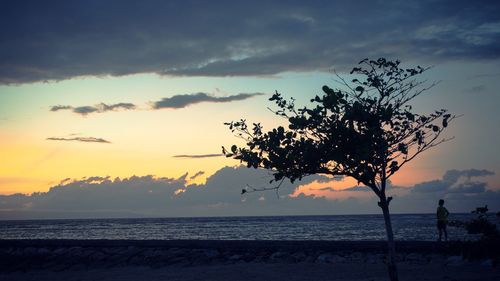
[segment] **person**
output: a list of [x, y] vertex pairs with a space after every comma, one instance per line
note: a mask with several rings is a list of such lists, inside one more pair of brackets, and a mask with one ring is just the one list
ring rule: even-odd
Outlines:
[[443, 232], [444, 232], [445, 241], [449, 240], [448, 239], [447, 231], [446, 227], [449, 214], [448, 210], [443, 206], [444, 204], [444, 200], [440, 199], [438, 204], [439, 204], [438, 208], [437, 209], [437, 226], [439, 233], [439, 240], [437, 241], [441, 241]]

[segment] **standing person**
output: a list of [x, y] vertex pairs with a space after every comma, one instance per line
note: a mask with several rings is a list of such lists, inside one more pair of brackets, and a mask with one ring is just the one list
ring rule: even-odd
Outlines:
[[449, 214], [448, 210], [443, 206], [444, 204], [444, 200], [440, 199], [438, 204], [439, 204], [438, 208], [437, 209], [437, 226], [439, 233], [439, 238], [438, 242], [442, 240], [442, 233], [444, 232], [445, 237], [445, 241], [447, 241], [448, 240], [447, 229], [446, 230], [447, 221]]

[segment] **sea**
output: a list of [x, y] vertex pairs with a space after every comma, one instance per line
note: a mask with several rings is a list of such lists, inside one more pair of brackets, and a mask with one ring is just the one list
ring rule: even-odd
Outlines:
[[[311, 216], [272, 216], [250, 217], [204, 217], [182, 218], [145, 218], [91, 219], [24, 220], [10, 220], [0, 221], [0, 239], [112, 239], [153, 240], [190, 239], [213, 240], [347, 240], [355, 241], [368, 240], [386, 240], [386, 235], [383, 217], [379, 215], [333, 215]], [[393, 214], [391, 217], [396, 240], [410, 240], [435, 241], [438, 237], [435, 214]], [[448, 226], [448, 235], [450, 240], [475, 240], [477, 236], [467, 234], [463, 228]], [[466, 221], [473, 218], [473, 214], [453, 214], [450, 220], [461, 221]]]

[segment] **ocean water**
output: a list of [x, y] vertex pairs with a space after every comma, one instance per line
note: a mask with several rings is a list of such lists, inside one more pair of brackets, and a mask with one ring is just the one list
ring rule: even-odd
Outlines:
[[[242, 240], [382, 240], [387, 239], [382, 215], [333, 215], [331, 216], [284, 216], [262, 217], [219, 217], [185, 218], [107, 219], [79, 219], [45, 220], [0, 221], [0, 239], [161, 239], [189, 239]], [[396, 214], [391, 216], [396, 240], [416, 240], [433, 241], [437, 239], [436, 223], [434, 214]], [[448, 232], [450, 240], [465, 240], [478, 238], [467, 234], [462, 228], [448, 226]], [[450, 219], [464, 221], [472, 218], [472, 214], [453, 214]]]

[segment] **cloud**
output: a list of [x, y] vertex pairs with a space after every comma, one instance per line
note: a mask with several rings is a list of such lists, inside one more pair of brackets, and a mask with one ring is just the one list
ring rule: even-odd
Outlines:
[[448, 190], [451, 193], [469, 194], [482, 193], [486, 191], [486, 183], [482, 182], [470, 182], [462, 184]]
[[[402, 209], [406, 208], [409, 212], [418, 212], [422, 209], [426, 209], [433, 210], [437, 204], [438, 199], [444, 199], [449, 209], [455, 212], [469, 212], [479, 206], [486, 204], [493, 206], [491, 210], [500, 210], [500, 187], [487, 188], [486, 182], [480, 181], [476, 178], [479, 178], [494, 175], [493, 171], [481, 169], [475, 169], [457, 170], [453, 169], [446, 172], [441, 179], [424, 182], [420, 183], [408, 188], [393, 188], [394, 194], [393, 207], [397, 209]], [[407, 193], [400, 193], [406, 189]]]
[[478, 86], [474, 86], [463, 90], [463, 92], [468, 93], [479, 93], [483, 92], [487, 89], [486, 86], [482, 85], [476, 85]]
[[84, 106], [74, 107], [66, 105], [57, 105], [50, 107], [50, 111], [54, 112], [62, 110], [72, 110], [72, 112], [82, 115], [86, 115], [92, 113], [101, 113], [110, 111], [125, 110], [129, 110], [136, 109], [135, 105], [131, 103], [125, 103], [109, 104], [101, 103], [94, 106]]
[[235, 95], [224, 97], [215, 97], [205, 93], [199, 93], [183, 95], [175, 95], [171, 97], [161, 99], [160, 101], [152, 102], [152, 107], [155, 109], [170, 108], [174, 109], [186, 107], [190, 105], [204, 102], [219, 103], [223, 103], [244, 100], [256, 96], [265, 95], [262, 93], [240, 93]]
[[439, 192], [446, 191], [449, 187], [450, 186], [448, 182], [440, 180], [432, 180], [434, 181], [430, 181], [421, 183], [415, 185], [412, 189], [413, 192], [423, 193], [430, 192]]
[[199, 155], [175, 155], [171, 157], [178, 158], [203, 158], [220, 157], [224, 155], [222, 154], [203, 154]]
[[[65, 179], [53, 187], [47, 192], [34, 193], [30, 195], [0, 195], [0, 218], [41, 218], [45, 216], [54, 217], [86, 217], [127, 216], [203, 216], [285, 214], [294, 209], [300, 213], [317, 213], [320, 206], [324, 207], [329, 205], [325, 198], [302, 197], [298, 200], [287, 196], [298, 184], [284, 183], [279, 193], [281, 198], [277, 198], [275, 193], [270, 192], [262, 193], [252, 193], [244, 197], [240, 195], [241, 189], [247, 184], [258, 186], [263, 185], [269, 185], [269, 175], [267, 171], [254, 169], [225, 167], [208, 177], [205, 184], [197, 185], [188, 183], [189, 176], [187, 173], [178, 178], [155, 177], [151, 175], [145, 176], [134, 176], [127, 178], [115, 178], [95, 176], [76, 180]], [[318, 177], [312, 176], [310, 180]], [[262, 202], [261, 198], [267, 199]]]
[[485, 0], [472, 1], [464, 0], [382, 1], [289, 1], [285, 4], [279, 1], [253, 1], [244, 3], [227, 0], [214, 3], [191, 0], [171, 2], [156, 1], [146, 5], [130, 0], [101, 1], [93, 0], [78, 2], [52, 1], [42, 4], [35, 0], [3, 4], [0, 13], [0, 25], [10, 27], [0, 30], [3, 43], [0, 47], [0, 84], [69, 79], [82, 76], [117, 76], [141, 73], [153, 73], [170, 76], [220, 76], [269, 75], [290, 71], [329, 71], [333, 65], [338, 69], [349, 67], [361, 58], [383, 56], [434, 63], [444, 61], [498, 60], [500, 56], [500, 4]]
[[[256, 96], [265, 95], [262, 93], [240, 93], [235, 95], [224, 97], [217, 97], [204, 93], [200, 93], [181, 95], [175, 95], [168, 98], [164, 98], [159, 101], [151, 102], [152, 109], [174, 108], [173, 109], [188, 107], [190, 105], [204, 102], [219, 103], [224, 103], [243, 100]], [[131, 103], [125, 103], [109, 104], [101, 103], [94, 106], [83, 106], [75, 107], [67, 105], [56, 105], [51, 107], [49, 111], [55, 112], [63, 110], [70, 110], [75, 113], [85, 116], [92, 113], [102, 113], [111, 111], [126, 110], [132, 110], [137, 109], [137, 106]]]
[[448, 170], [443, 176], [443, 181], [449, 183], [453, 184], [460, 180], [460, 178], [465, 178], [465, 179], [470, 181], [472, 177], [479, 177], [490, 176], [496, 174], [492, 171], [481, 169], [482, 170], [476, 169], [458, 170], [452, 169], [454, 170]]
[[[353, 214], [380, 213], [375, 196], [366, 196], [368, 192], [359, 192], [365, 187], [358, 187], [344, 191], [335, 190], [336, 199], [329, 199], [319, 196], [300, 194], [292, 196], [299, 186], [326, 179], [322, 176], [311, 176], [293, 184], [285, 181], [278, 192], [256, 192], [240, 195], [242, 189], [248, 184], [254, 187], [272, 187], [268, 181], [272, 177], [268, 171], [236, 167], [225, 167], [208, 177], [205, 184], [190, 184], [189, 180], [202, 174], [199, 172], [190, 177], [187, 173], [177, 178], [157, 177], [151, 175], [116, 178], [96, 176], [79, 179], [65, 179], [45, 192], [40, 192], [29, 195], [18, 194], [10, 195], [0, 195], [0, 218], [6, 219], [92, 217], [197, 216], [219, 216], [238, 215], [242, 216], [261, 215]], [[447, 208], [453, 213], [462, 212], [469, 212], [479, 206], [488, 205], [492, 211], [500, 210], [500, 189], [486, 189], [485, 183], [477, 182], [466, 182], [450, 186], [445, 190], [439, 189], [435, 192], [412, 192], [410, 188], [390, 188], [393, 198], [391, 206], [392, 213], [434, 213], [438, 199], [445, 199]], [[459, 173], [467, 174], [467, 170]]]
[[[341, 190], [338, 192], [347, 191], [351, 191], [368, 192], [372, 192], [372, 190], [371, 189], [367, 187], [362, 185], [357, 185], [359, 186], [355, 186]], [[386, 189], [390, 189], [390, 185], [386, 187]]]
[[45, 140], [58, 141], [72, 141], [85, 142], [104, 143], [111, 143], [111, 142], [102, 138], [88, 137], [74, 137], [70, 138], [58, 137], [50, 137]]
[[[500, 210], [500, 186], [488, 187], [486, 182], [479, 180], [483, 177], [494, 175], [494, 172], [482, 169], [475, 169], [457, 170], [453, 169], [445, 172], [441, 179], [422, 182], [408, 187], [397, 186], [389, 182], [386, 189], [388, 196], [392, 196], [395, 200], [392, 201], [392, 212], [401, 213], [423, 213], [434, 212], [438, 199], [445, 199], [450, 208], [454, 212], [469, 212], [478, 206], [486, 204], [495, 206], [492, 210]], [[335, 201], [336, 205], [340, 202], [344, 203], [349, 197], [351, 203], [359, 207], [365, 214], [371, 210], [370, 205], [377, 201], [375, 194], [368, 188], [362, 185], [355, 185], [347, 188], [338, 186], [346, 186], [348, 182], [337, 183], [330, 179], [330, 181], [323, 181], [323, 185], [318, 185], [319, 181], [312, 182], [311, 184], [301, 186], [293, 193], [296, 195], [300, 192], [310, 195], [316, 193]]]
[[205, 173], [204, 171], [200, 171], [191, 176], [190, 177], [189, 179], [192, 180], [200, 176], [205, 174]]
[[50, 111], [57, 112], [55, 111], [65, 110], [69, 110], [73, 108], [73, 107], [65, 105], [55, 105], [50, 108]]
[[334, 188], [330, 187], [323, 187], [321, 188], [310, 188], [313, 190], [324, 191], [328, 191], [335, 192], [336, 190]]

